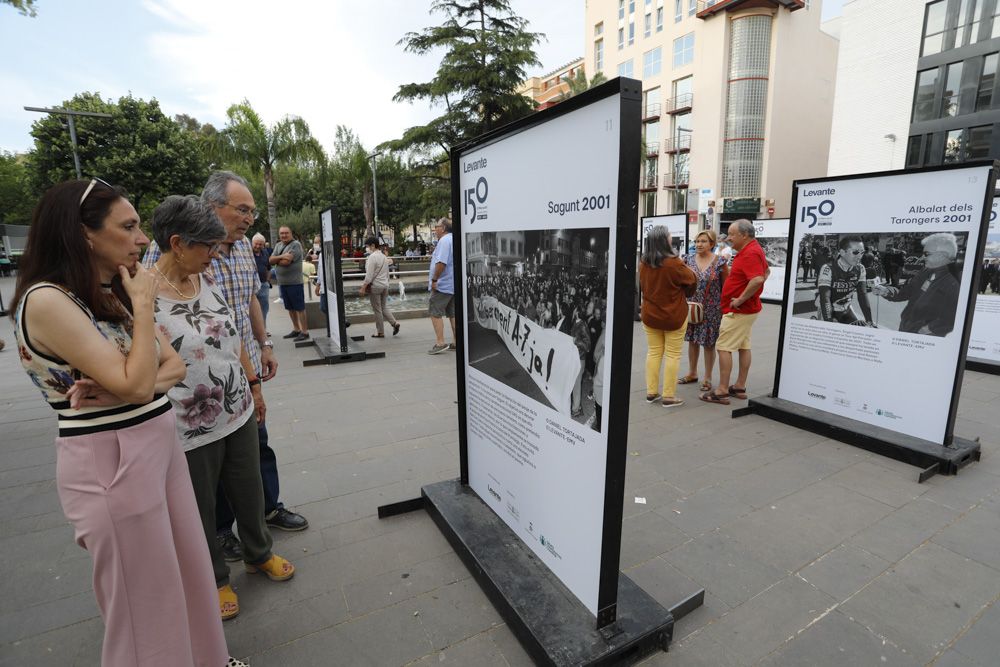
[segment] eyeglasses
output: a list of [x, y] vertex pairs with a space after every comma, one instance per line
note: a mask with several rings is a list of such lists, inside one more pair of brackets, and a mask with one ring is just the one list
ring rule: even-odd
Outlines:
[[222, 242], [213, 243], [198, 241], [194, 241], [191, 245], [200, 245], [205, 247], [209, 249], [209, 254], [214, 254], [219, 251], [222, 245]]
[[114, 189], [110, 184], [103, 180], [95, 177], [91, 179], [91, 180], [80, 199], [79, 205], [81, 206], [94, 188], [98, 183], [102, 184], [110, 189]]
[[855, 256], [863, 254], [864, 250], [852, 250], [848, 253]]
[[943, 251], [926, 251], [926, 250], [921, 254], [925, 257], [927, 257], [934, 254], [942, 252]]
[[242, 206], [238, 207], [227, 203], [228, 204], [223, 205], [232, 208], [243, 217], [249, 217], [256, 221], [259, 217], [260, 213], [257, 209], [250, 209], [246, 207]]

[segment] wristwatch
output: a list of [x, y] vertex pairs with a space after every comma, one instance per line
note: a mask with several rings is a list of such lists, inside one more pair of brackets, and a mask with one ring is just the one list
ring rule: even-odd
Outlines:
[[272, 348], [273, 350], [274, 345], [272, 340], [269, 339], [260, 344], [262, 348]]

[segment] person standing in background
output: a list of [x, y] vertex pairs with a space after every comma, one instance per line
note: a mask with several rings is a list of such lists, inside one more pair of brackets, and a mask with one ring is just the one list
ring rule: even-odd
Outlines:
[[270, 275], [271, 271], [269, 259], [273, 251], [266, 246], [266, 239], [262, 234], [258, 233], [252, 237], [252, 248], [257, 269], [258, 277], [261, 283], [260, 287], [256, 293], [256, 297], [260, 305], [265, 325], [269, 309], [269, 305]]
[[291, 229], [285, 225], [279, 228], [279, 243], [275, 245], [274, 250], [268, 262], [275, 267], [280, 295], [292, 323], [292, 331], [282, 337], [299, 342], [309, 339], [308, 328], [306, 321], [302, 266], [304, 255], [301, 243], [293, 238]]
[[[430, 264], [428, 289], [430, 293], [429, 310], [435, 334], [436, 342], [427, 353], [435, 355], [448, 350], [455, 350], [455, 322], [453, 265], [451, 223], [445, 218], [441, 218], [435, 224], [433, 229], [438, 239]], [[449, 345], [445, 343], [443, 318], [447, 316], [450, 322], [453, 342]]]

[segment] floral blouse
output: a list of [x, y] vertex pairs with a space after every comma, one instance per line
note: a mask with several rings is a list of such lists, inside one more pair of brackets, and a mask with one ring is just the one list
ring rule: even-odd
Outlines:
[[175, 410], [177, 427], [182, 447], [186, 451], [217, 441], [243, 426], [252, 413], [253, 401], [248, 382], [240, 363], [241, 339], [221, 290], [208, 274], [202, 273], [200, 292], [190, 301], [159, 296], [154, 310], [157, 326], [185, 362], [187, 369], [186, 378], [167, 392]]

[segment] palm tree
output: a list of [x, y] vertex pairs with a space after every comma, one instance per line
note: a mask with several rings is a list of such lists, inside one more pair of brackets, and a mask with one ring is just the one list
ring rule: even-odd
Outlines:
[[246, 164], [254, 174], [263, 173], [267, 210], [269, 232], [272, 244], [276, 243], [278, 226], [275, 200], [274, 167], [278, 164], [297, 164], [305, 162], [326, 160], [321, 144], [312, 136], [306, 121], [298, 117], [288, 116], [268, 128], [246, 99], [242, 103], [231, 105], [227, 111], [228, 124], [217, 136], [215, 154], [218, 159]]

